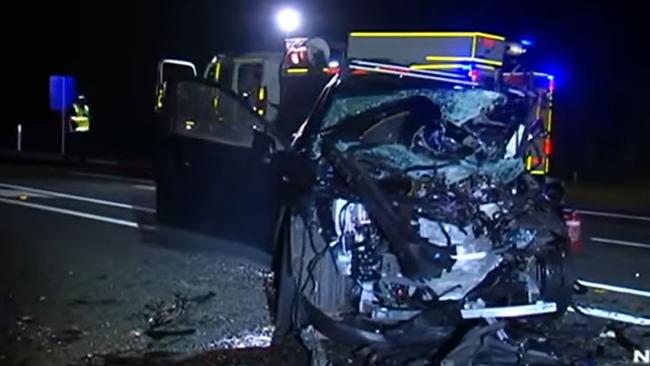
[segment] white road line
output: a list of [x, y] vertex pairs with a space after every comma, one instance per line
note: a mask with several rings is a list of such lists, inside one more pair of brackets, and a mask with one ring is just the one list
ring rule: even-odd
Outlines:
[[129, 221], [111, 218], [72, 210], [64, 209], [43, 205], [22, 201], [0, 198], [0, 202], [20, 206], [32, 208], [72, 216], [89, 219], [124, 226], [135, 228], [139, 227], [138, 223]]
[[[0, 188], [0, 197], [7, 198], [16, 198], [27, 193], [23, 190], [9, 189], [6, 189]], [[52, 196], [41, 194], [36, 193], [32, 191], [29, 195], [29, 197], [38, 198], [49, 198]]]
[[645, 327], [650, 326], [650, 319], [641, 317], [639, 317], [628, 314], [595, 308], [590, 306], [585, 306], [575, 305], [575, 307], [569, 307], [568, 310], [570, 312], [575, 312], [589, 316], [594, 317], [616, 321]]
[[617, 245], [622, 246], [646, 249], [650, 249], [650, 244], [649, 244], [627, 241], [612, 239], [595, 237], [591, 237], [590, 241], [598, 243]]
[[104, 179], [115, 180], [124, 182], [128, 182], [136, 184], [150, 184], [154, 181], [150, 180], [133, 178], [127, 177], [107, 174], [89, 173], [83, 172], [73, 171], [68, 173], [69, 175], [85, 177]]
[[19, 190], [23, 190], [29, 192], [48, 195], [61, 198], [65, 198], [85, 202], [107, 206], [134, 210], [149, 213], [156, 213], [155, 209], [140, 206], [136, 206], [123, 203], [116, 202], [98, 199], [75, 195], [28, 187], [4, 183], [0, 181], [0, 186], [6, 187]]
[[590, 288], [597, 289], [619, 293], [627, 294], [637, 296], [650, 298], [650, 291], [647, 291], [629, 288], [619, 286], [615, 286], [601, 283], [593, 282], [582, 280], [577, 280], [578, 283], [586, 287]]
[[134, 185], [133, 188], [136, 189], [150, 191], [156, 191], [156, 186], [152, 185]]
[[96, 159], [88, 159], [88, 162], [92, 164], [107, 165], [112, 166], [116, 166], [120, 164], [118, 162], [114, 160]]
[[[624, 214], [608, 212], [604, 212], [588, 210], [574, 210], [580, 214], [590, 216], [597, 216], [601, 217], [614, 218], [634, 220], [645, 221], [650, 222], [650, 217], [635, 215]], [[567, 210], [570, 211], [572, 210]]]

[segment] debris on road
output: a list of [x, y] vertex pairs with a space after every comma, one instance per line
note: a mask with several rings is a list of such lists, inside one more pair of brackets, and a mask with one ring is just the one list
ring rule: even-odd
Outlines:
[[206, 293], [190, 297], [176, 293], [173, 300], [169, 302], [160, 301], [152, 304], [146, 304], [144, 308], [148, 311], [144, 314], [148, 328], [142, 333], [154, 340], [159, 340], [170, 337], [175, 337], [192, 335], [196, 333], [196, 329], [192, 328], [174, 329], [169, 329], [169, 326], [185, 315], [187, 311], [196, 306], [200, 306], [206, 303], [216, 296], [216, 292], [210, 291]]
[[265, 327], [259, 328], [252, 331], [248, 331], [232, 337], [228, 337], [214, 342], [210, 344], [210, 348], [223, 349], [233, 349], [256, 348], [265, 348], [270, 347], [273, 334], [275, 328], [272, 326], [267, 326]]
[[27, 316], [20, 316], [18, 319], [19, 322], [26, 323], [28, 324], [33, 322], [34, 320], [35, 319], [31, 316], [25, 315]]
[[72, 326], [65, 328], [52, 333], [50, 336], [50, 340], [60, 345], [67, 344], [80, 340], [84, 334], [84, 333], [79, 327], [75, 326]]
[[171, 323], [184, 314], [185, 311], [188, 305], [188, 299], [175, 293], [173, 301], [169, 303], [159, 302], [152, 304], [147, 304], [145, 307], [149, 313], [146, 317], [146, 321], [150, 329], [155, 329]]
[[122, 303], [120, 300], [116, 299], [106, 298], [108, 299], [98, 299], [96, 300], [92, 299], [76, 298], [69, 303], [70, 306], [101, 306], [114, 305], [118, 305]]
[[198, 295], [193, 297], [189, 299], [190, 301], [191, 302], [197, 304], [195, 305], [200, 305], [208, 301], [214, 297], [216, 296], [216, 292], [211, 291], [207, 293], [202, 295]]
[[154, 340], [160, 340], [164, 338], [171, 337], [175, 337], [192, 335], [196, 333], [196, 329], [169, 330], [154, 330], [150, 329], [142, 333], [148, 336]]

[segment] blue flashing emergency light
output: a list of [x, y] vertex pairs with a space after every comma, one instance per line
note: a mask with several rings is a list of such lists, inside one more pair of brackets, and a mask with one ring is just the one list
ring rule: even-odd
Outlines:
[[528, 47], [533, 46], [533, 41], [528, 39], [522, 39], [520, 43], [524, 46]]

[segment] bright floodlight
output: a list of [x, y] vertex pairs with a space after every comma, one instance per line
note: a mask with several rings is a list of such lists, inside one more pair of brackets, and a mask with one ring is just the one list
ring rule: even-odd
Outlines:
[[280, 29], [286, 33], [290, 33], [296, 31], [300, 26], [301, 22], [301, 18], [299, 13], [294, 9], [283, 9], [277, 13], [276, 21]]

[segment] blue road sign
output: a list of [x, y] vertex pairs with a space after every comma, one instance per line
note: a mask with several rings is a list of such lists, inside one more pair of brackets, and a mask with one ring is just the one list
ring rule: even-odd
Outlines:
[[50, 78], [50, 109], [54, 111], [60, 111], [62, 112], [70, 109], [77, 96], [76, 80], [74, 77], [68, 76], [52, 75]]

